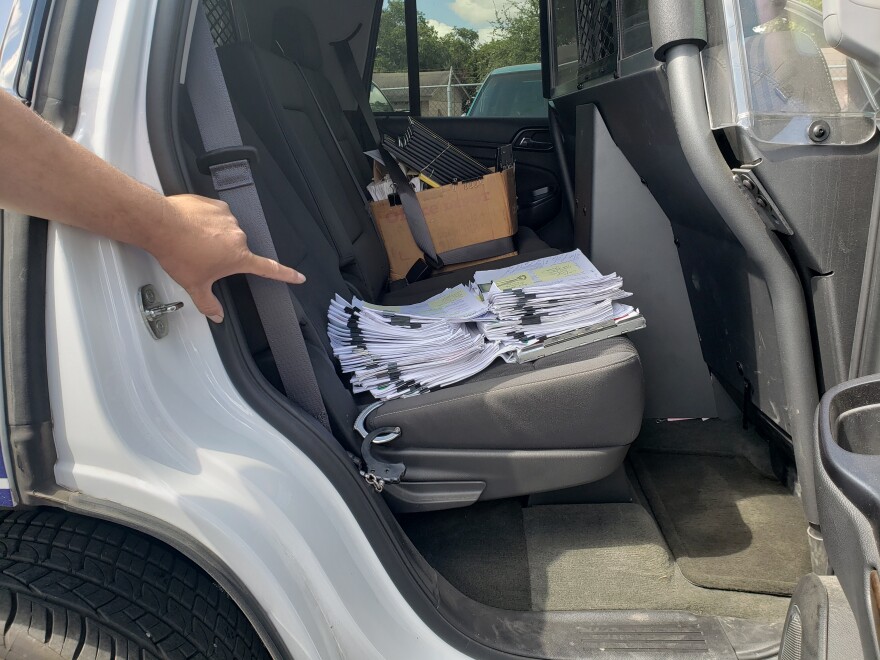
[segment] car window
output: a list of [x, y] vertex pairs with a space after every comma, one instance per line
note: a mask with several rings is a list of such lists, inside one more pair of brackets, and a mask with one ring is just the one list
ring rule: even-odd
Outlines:
[[[590, 81], [613, 75], [617, 71], [618, 55], [618, 8], [615, 0], [552, 0], [551, 42], [552, 46], [551, 83], [553, 97], [568, 92]], [[650, 46], [650, 30], [646, 21], [647, 9], [645, 0], [623, 0], [621, 7], [624, 40], [630, 50], [627, 55]]]
[[547, 112], [546, 101], [543, 97], [541, 74], [540, 69], [515, 73], [490, 73], [470, 109], [468, 115], [474, 117], [501, 117], [505, 116], [524, 117], [537, 117], [546, 116]]
[[406, 31], [405, 7], [403, 0], [386, 0], [382, 7], [377, 44], [373, 64], [371, 95], [371, 107], [373, 98], [373, 90], [378, 90], [389, 104], [394, 112], [409, 112], [410, 108], [409, 96], [407, 36]]
[[[387, 98], [394, 111], [423, 116], [545, 116], [547, 110], [543, 95], [539, 17], [540, 0], [494, 0], [486, 2], [442, 2], [423, 0], [410, 5], [402, 0], [387, 0], [383, 3], [372, 81]], [[493, 93], [480, 103], [481, 111], [472, 110], [486, 84]], [[419, 84], [409, 87], [409, 70], [417, 64]], [[500, 79], [500, 73], [511, 73], [511, 67], [524, 69], [521, 75]], [[407, 32], [407, 6], [412, 6], [409, 26], [415, 26], [414, 35]]]
[[387, 113], [394, 112], [394, 108], [381, 89], [374, 83], [371, 86], [369, 101], [371, 109], [374, 113]]
[[27, 26], [28, 14], [23, 12], [20, 4], [14, 5], [12, 0], [0, 0], [0, 90], [12, 91], [15, 86], [20, 63], [21, 49]]
[[859, 144], [871, 139], [875, 132], [875, 120], [878, 104], [874, 92], [878, 84], [871, 71], [833, 48], [825, 39], [822, 14], [819, 8], [795, 0], [782, 4], [767, 0], [711, 0], [707, 5], [708, 45], [702, 52], [711, 127], [715, 129], [738, 125], [763, 142], [782, 144]]

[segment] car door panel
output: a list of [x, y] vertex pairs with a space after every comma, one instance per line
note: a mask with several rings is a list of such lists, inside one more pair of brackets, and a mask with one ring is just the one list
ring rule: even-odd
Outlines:
[[542, 128], [529, 128], [521, 130], [514, 138], [512, 142], [515, 149], [525, 151], [552, 151], [554, 147], [551, 136], [549, 131]]

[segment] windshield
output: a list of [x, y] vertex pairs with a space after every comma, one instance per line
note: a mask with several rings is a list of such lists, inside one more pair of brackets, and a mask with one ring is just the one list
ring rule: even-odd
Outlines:
[[547, 115], [546, 101], [543, 97], [541, 70], [528, 71], [489, 75], [472, 105], [467, 116], [490, 117], [542, 117]]

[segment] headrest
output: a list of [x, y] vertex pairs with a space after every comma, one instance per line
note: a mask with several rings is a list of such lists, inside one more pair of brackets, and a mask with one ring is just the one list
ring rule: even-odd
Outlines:
[[280, 54], [289, 59], [298, 63], [305, 68], [317, 71], [321, 70], [323, 66], [322, 49], [314, 24], [308, 15], [293, 7], [287, 7], [275, 13], [273, 24], [273, 49], [278, 49]]

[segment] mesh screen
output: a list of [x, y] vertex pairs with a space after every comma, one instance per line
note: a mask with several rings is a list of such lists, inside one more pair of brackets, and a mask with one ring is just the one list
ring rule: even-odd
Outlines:
[[203, 0], [207, 18], [215, 45], [217, 48], [236, 41], [234, 20], [231, 5], [229, 0]]
[[616, 5], [614, 0], [578, 0], [576, 6], [578, 55], [580, 68], [587, 78], [591, 78], [606, 74], [616, 69], [617, 40], [616, 29]]

